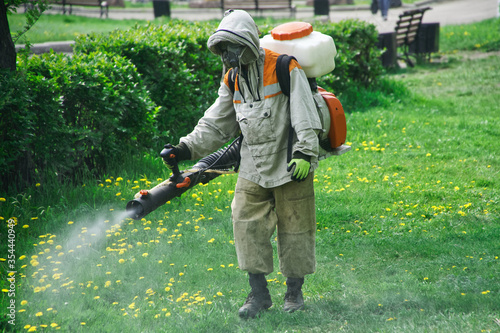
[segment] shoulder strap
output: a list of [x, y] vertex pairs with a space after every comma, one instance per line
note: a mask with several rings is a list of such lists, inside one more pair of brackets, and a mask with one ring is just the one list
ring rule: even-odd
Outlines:
[[[296, 59], [295, 57], [286, 55], [287, 54], [281, 54], [278, 58], [276, 62], [276, 73], [280, 87], [282, 92], [285, 96], [290, 97], [290, 80], [289, 65], [292, 59]], [[294, 130], [290, 122], [288, 138], [287, 157], [287, 165], [291, 161], [293, 152], [293, 142]]]
[[276, 72], [279, 84], [281, 89], [284, 94], [288, 97], [290, 96], [290, 80], [289, 65], [292, 60], [296, 60], [296, 58], [292, 56], [289, 56], [285, 54], [281, 54], [278, 58], [276, 62]]

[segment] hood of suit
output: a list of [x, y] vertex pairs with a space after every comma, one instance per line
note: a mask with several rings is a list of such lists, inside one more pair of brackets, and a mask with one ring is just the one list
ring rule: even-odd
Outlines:
[[228, 10], [221, 21], [216, 31], [208, 40], [207, 45], [211, 52], [219, 56], [222, 56], [222, 51], [218, 46], [219, 43], [226, 42], [244, 46], [243, 50], [240, 57], [240, 62], [242, 65], [246, 65], [256, 61], [259, 57], [260, 42], [259, 37], [260, 33], [256, 24], [250, 15], [246, 12], [242, 10]]

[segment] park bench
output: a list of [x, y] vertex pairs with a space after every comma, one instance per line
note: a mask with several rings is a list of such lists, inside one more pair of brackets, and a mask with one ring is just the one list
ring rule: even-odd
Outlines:
[[414, 44], [416, 43], [420, 30], [424, 13], [432, 8], [428, 7], [416, 9], [405, 11], [399, 15], [399, 19], [396, 24], [395, 30], [396, 36], [396, 46], [402, 49], [403, 54], [398, 56], [399, 59], [403, 59], [409, 66], [413, 67], [414, 65], [410, 58], [409, 59], [410, 54], [414, 54], [416, 50]]
[[[113, 6], [124, 7], [124, 0], [49, 0], [49, 3], [60, 5], [62, 5], [63, 15], [67, 12], [71, 15], [73, 10], [72, 6], [79, 6], [100, 7], [100, 17], [102, 18], [104, 13], [108, 18], [109, 6]], [[69, 6], [69, 9], [66, 7]]]
[[263, 10], [290, 10], [290, 16], [294, 18], [296, 11], [296, 7], [292, 4], [292, 0], [246, 0], [248, 1], [240, 0], [220, 0], [220, 6], [223, 13], [229, 9], [233, 9], [252, 10], [260, 13], [262, 15]]
[[[399, 19], [396, 24], [395, 32], [379, 34], [379, 48], [386, 50], [382, 56], [382, 62], [384, 66], [394, 66], [398, 58], [404, 61], [411, 67], [415, 66], [410, 57], [414, 55], [418, 56], [427, 55], [430, 57], [430, 54], [438, 51], [439, 46], [439, 23], [422, 23], [423, 16], [426, 11], [432, 9], [429, 7], [405, 11], [399, 15]], [[401, 50], [402, 54], [397, 53], [398, 48]]]

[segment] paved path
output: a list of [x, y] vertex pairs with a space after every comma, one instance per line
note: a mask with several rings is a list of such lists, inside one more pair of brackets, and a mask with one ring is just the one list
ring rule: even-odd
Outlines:
[[[499, 0], [423, 0], [415, 4], [419, 7], [424, 7], [428, 6], [433, 9], [426, 12], [424, 16], [424, 22], [438, 22], [442, 25], [460, 24], [474, 22], [498, 16]], [[416, 7], [415, 5], [405, 5], [399, 8], [393, 8], [389, 10], [389, 16], [387, 21], [383, 21], [379, 12], [376, 16], [372, 14], [368, 6], [351, 6], [330, 6], [330, 20], [335, 22], [349, 18], [364, 20], [375, 24], [380, 31], [391, 31], [394, 27], [399, 15], [404, 11]], [[171, 9], [171, 17], [176, 18], [194, 21], [214, 19], [221, 19], [222, 14], [220, 9]], [[111, 7], [109, 13], [109, 19], [137, 19], [154, 20], [154, 14], [152, 9], [145, 10], [141, 9], [137, 10], [125, 9]], [[296, 18], [301, 20], [314, 19], [313, 7], [300, 7], [297, 11]], [[73, 14], [94, 17], [99, 17], [99, 9], [85, 8], [74, 8]], [[264, 16], [284, 17], [288, 17], [288, 11], [264, 11]]]
[[[425, 12], [423, 19], [423, 23], [439, 22], [441, 26], [469, 23], [480, 21], [498, 16], [498, 0], [454, 0], [452, 1], [421, 1], [418, 7], [431, 7], [432, 9]], [[404, 7], [398, 8], [393, 8], [389, 10], [388, 21], [383, 21], [379, 11], [378, 15], [373, 15], [370, 10], [350, 11], [344, 13], [332, 11], [330, 17], [331, 21], [339, 21], [346, 18], [354, 18], [367, 21], [375, 25], [380, 32], [388, 32], [393, 31], [400, 14], [404, 11], [415, 7]]]
[[[403, 7], [390, 9], [387, 22], [383, 20], [380, 13], [373, 15], [367, 6], [331, 6], [329, 19], [334, 22], [346, 19], [360, 19], [374, 24], [380, 33], [393, 31], [399, 16], [403, 11], [414, 8], [428, 6], [433, 8], [424, 14], [423, 22], [439, 22], [441, 26], [475, 22], [499, 16], [499, 6], [500, 0], [424, 0], [412, 5], [404, 5]], [[194, 21], [214, 19], [221, 19], [221, 9], [172, 9], [170, 17]], [[111, 7], [109, 13], [109, 19], [135, 19], [154, 20], [153, 9], [143, 10], [127, 10]], [[56, 51], [71, 52], [70, 42], [62, 42], [58, 43], [47, 43], [34, 45], [32, 50], [36, 53], [45, 52], [51, 48]], [[307, 7], [297, 9], [296, 20], [310, 20], [314, 19], [313, 7]], [[81, 8], [73, 8], [73, 14], [92, 17], [99, 17], [99, 9]], [[264, 11], [264, 16], [287, 17], [288, 11], [268, 12]], [[53, 9], [48, 13], [60, 12]]]

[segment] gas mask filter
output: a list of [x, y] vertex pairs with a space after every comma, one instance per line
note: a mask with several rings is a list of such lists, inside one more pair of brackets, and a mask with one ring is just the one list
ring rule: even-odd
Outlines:
[[240, 66], [240, 57], [243, 52], [244, 46], [236, 44], [224, 42], [222, 42], [218, 45], [221, 51], [221, 57], [224, 64], [227, 68], [236, 68]]

